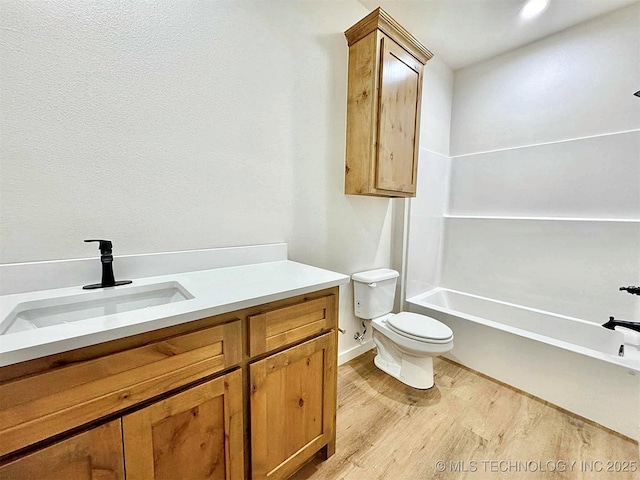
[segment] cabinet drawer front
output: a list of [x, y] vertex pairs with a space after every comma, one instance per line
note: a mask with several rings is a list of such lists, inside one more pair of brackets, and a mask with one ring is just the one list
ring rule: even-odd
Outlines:
[[250, 356], [255, 356], [287, 345], [331, 329], [335, 327], [337, 317], [335, 295], [329, 295], [249, 317], [249, 326]]
[[0, 386], [0, 456], [34, 443], [126, 408], [225, 369], [239, 363], [242, 355], [240, 322], [236, 321], [160, 341], [129, 350], [68, 366], [42, 374], [11, 382]]

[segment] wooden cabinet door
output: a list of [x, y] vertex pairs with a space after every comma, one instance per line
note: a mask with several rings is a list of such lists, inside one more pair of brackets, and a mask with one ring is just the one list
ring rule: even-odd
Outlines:
[[337, 364], [335, 338], [335, 332], [331, 332], [276, 354], [250, 365], [251, 464], [253, 480], [286, 478], [322, 448], [326, 446], [326, 453], [329, 457], [335, 450], [336, 371]]
[[26, 456], [0, 467], [0, 479], [7, 480], [124, 480], [124, 472], [121, 423], [119, 419], [82, 433]]
[[376, 168], [376, 188], [385, 190], [415, 194], [416, 189], [417, 160], [419, 149], [419, 128], [422, 75], [422, 65], [401, 47], [388, 37], [382, 37], [381, 53], [378, 134], [378, 146]]
[[127, 480], [192, 480], [243, 479], [244, 472], [242, 406], [242, 373], [238, 370], [182, 392], [122, 418]]

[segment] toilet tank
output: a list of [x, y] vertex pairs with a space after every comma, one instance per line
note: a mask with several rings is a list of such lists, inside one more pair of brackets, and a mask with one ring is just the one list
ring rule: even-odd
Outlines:
[[352, 279], [354, 283], [354, 305], [355, 315], [360, 318], [367, 319], [372, 319], [386, 314], [392, 312], [394, 303], [395, 291], [397, 280], [399, 273], [391, 269], [378, 269], [357, 273], [352, 275]]

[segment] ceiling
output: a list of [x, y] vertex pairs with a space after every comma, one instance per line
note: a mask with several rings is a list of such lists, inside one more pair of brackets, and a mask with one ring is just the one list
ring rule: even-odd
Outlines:
[[605, 13], [639, 1], [640, 0], [550, 0], [550, 5], [540, 16], [524, 22], [519, 19], [519, 11], [526, 0], [358, 0], [366, 7], [372, 10], [380, 6], [415, 36], [438, 57], [455, 70], [518, 47]]

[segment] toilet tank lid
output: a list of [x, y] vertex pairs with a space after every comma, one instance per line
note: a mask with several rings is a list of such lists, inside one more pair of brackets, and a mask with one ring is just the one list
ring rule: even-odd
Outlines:
[[398, 277], [399, 273], [394, 270], [386, 268], [382, 268], [378, 269], [352, 274], [352, 280], [365, 283], [370, 283], [393, 279]]

